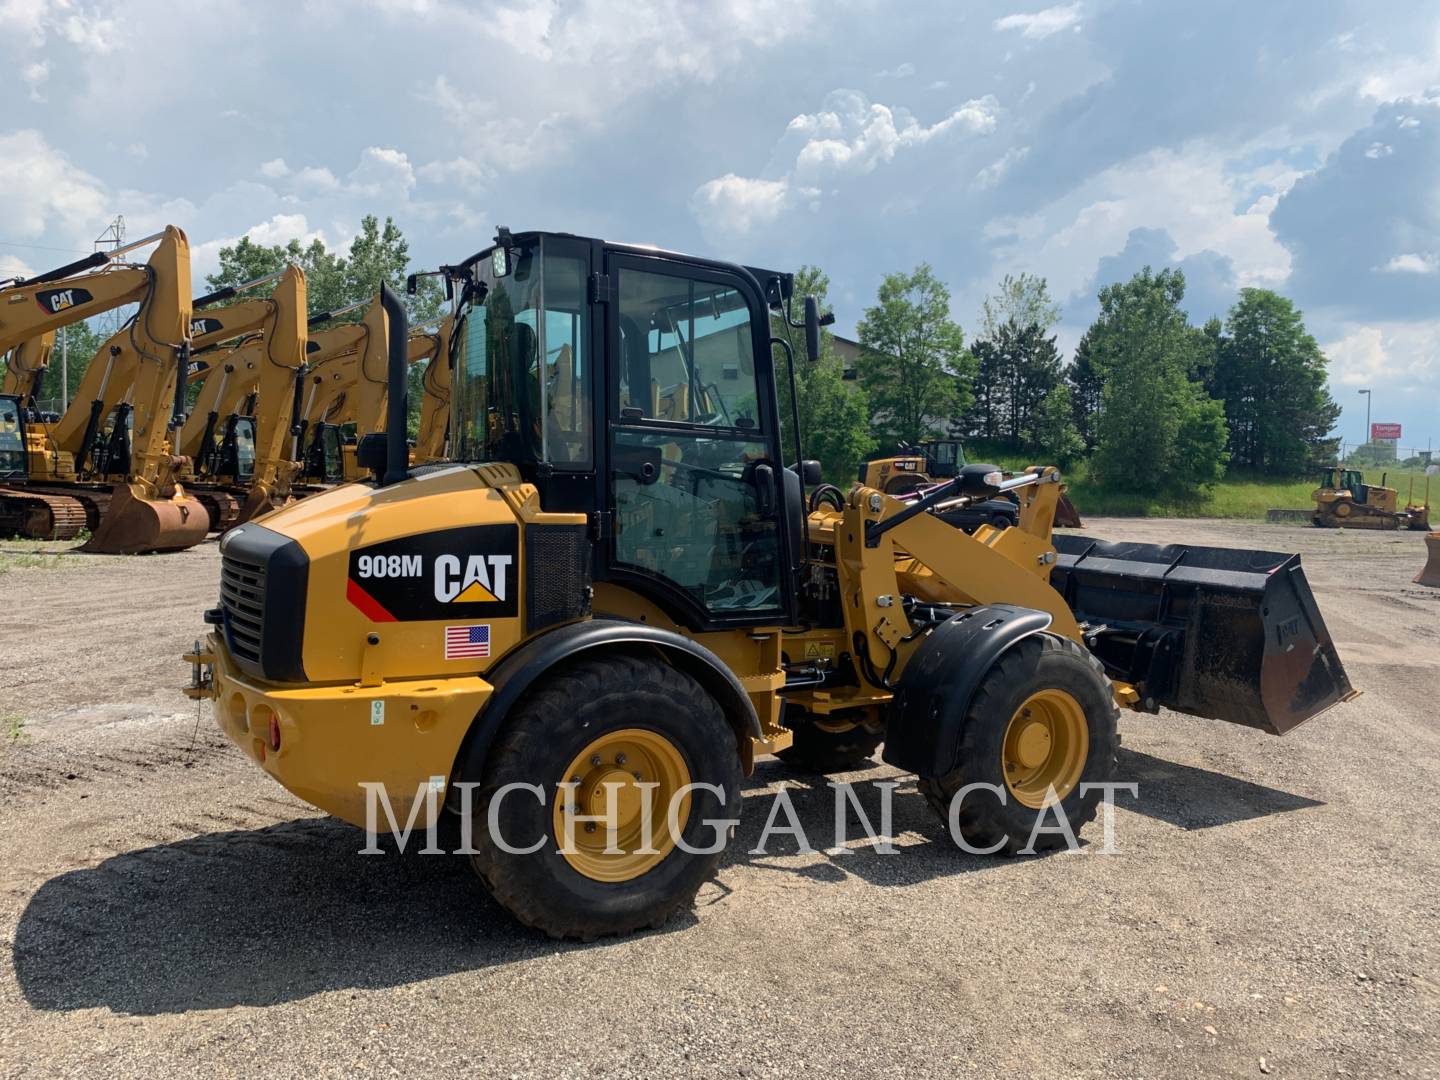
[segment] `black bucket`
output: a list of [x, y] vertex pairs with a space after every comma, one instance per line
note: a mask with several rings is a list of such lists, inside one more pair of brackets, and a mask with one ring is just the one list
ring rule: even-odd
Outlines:
[[1058, 560], [1050, 579], [1081, 623], [1088, 644], [1114, 678], [1135, 684], [1145, 709], [1166, 708], [1282, 734], [1354, 693], [1296, 555], [1264, 551], [1189, 546], [1107, 542], [1076, 535], [1055, 535]]

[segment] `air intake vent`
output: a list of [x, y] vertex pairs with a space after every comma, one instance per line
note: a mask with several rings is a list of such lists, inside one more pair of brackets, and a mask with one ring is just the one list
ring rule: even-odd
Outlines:
[[256, 565], [228, 554], [222, 557], [221, 584], [221, 605], [224, 612], [228, 648], [237, 658], [258, 665], [261, 659], [264, 621], [266, 570], [264, 564]]
[[585, 525], [547, 525], [527, 524], [524, 528], [526, 612], [526, 628], [529, 633], [554, 624], [589, 616], [591, 608], [591, 545]]

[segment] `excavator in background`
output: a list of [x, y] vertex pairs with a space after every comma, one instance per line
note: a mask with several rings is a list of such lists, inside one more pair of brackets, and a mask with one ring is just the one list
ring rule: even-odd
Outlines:
[[1322, 468], [1313, 497], [1316, 506], [1311, 519], [1316, 527], [1394, 530], [1404, 528], [1421, 531], [1430, 530], [1428, 500], [1423, 504], [1413, 503], [1413, 494], [1406, 507], [1401, 509], [1398, 503], [1398, 491], [1384, 485], [1389, 474], [1382, 473], [1381, 485], [1366, 484], [1362, 470], [1335, 465]]
[[53, 330], [28, 340], [13, 348], [6, 358], [6, 365], [3, 378], [0, 382], [0, 395], [13, 396], [20, 399], [23, 407], [35, 410], [43, 379], [47, 371], [53, 351], [56, 334]]
[[[306, 386], [302, 394], [297, 448], [303, 453], [300, 479], [309, 493], [331, 484], [353, 480], [360, 475], [355, 457], [357, 436], [346, 438], [340, 426], [351, 423], [361, 435], [384, 428], [388, 326], [386, 314], [378, 296], [365, 304], [365, 314], [360, 322], [313, 334], [307, 360]], [[320, 318], [332, 317], [361, 307], [357, 304]]]
[[[196, 305], [231, 298], [242, 290], [280, 279], [271, 296], [244, 301], [197, 315], [192, 322], [196, 350], [243, 336], [235, 346], [196, 361], [207, 364], [197, 401], [179, 436], [176, 451], [191, 463], [180, 477], [186, 488], [206, 505], [213, 530], [222, 531], [285, 498], [282, 490], [290, 478], [284, 438], [292, 426], [297, 385], [304, 372], [307, 341], [306, 286], [303, 270], [293, 267], [197, 300]], [[257, 482], [266, 490], [251, 500]]]
[[[919, 498], [926, 489], [955, 476], [967, 464], [961, 442], [954, 439], [930, 439], [913, 446], [903, 446], [900, 454], [867, 460], [861, 464], [858, 477], [860, 483], [907, 501]], [[1019, 507], [1014, 497], [1001, 497], [940, 510], [937, 515], [956, 527], [972, 533], [980, 524], [1007, 527], [1018, 525]], [[1084, 522], [1062, 486], [1054, 518], [1054, 526], [1081, 528]]]
[[[28, 423], [17, 396], [0, 397], [0, 429], [7, 431], [0, 504], [0, 528], [32, 537], [67, 539], [87, 527], [93, 532], [85, 550], [119, 553], [183, 549], [202, 540], [210, 522], [203, 506], [176, 484], [168, 436], [184, 421], [184, 371], [189, 369], [191, 304], [189, 243], [181, 229], [171, 226], [159, 233], [0, 289], [0, 352], [12, 349], [66, 325], [132, 303], [140, 306], [128, 324], [105, 343], [86, 371], [74, 401], [56, 424]], [[121, 255], [150, 244], [157, 244], [146, 264], [118, 262]], [[117, 406], [109, 438], [103, 438], [105, 419]]]
[[425, 464], [442, 460], [446, 457], [449, 432], [451, 377], [449, 354], [454, 322], [453, 314], [441, 318], [437, 330], [411, 336], [411, 363], [417, 362], [413, 355], [416, 341], [423, 337], [431, 341], [426, 367], [422, 379], [423, 396], [416, 440], [411, 458], [412, 464]]

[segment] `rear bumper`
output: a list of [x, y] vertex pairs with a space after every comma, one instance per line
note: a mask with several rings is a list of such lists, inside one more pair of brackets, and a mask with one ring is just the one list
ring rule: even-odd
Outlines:
[[[381, 784], [403, 829], [418, 790], [433, 786], [443, 800], [464, 737], [493, 690], [489, 683], [475, 676], [393, 681], [374, 686], [338, 685], [293, 687], [263, 682], [241, 673], [217, 634], [210, 634], [197, 660], [212, 670], [203, 696], [213, 698], [217, 726], [244, 752], [289, 791], [326, 812], [363, 828], [367, 822], [367, 785]], [[388, 827], [382, 807], [377, 816], [382, 828]]]

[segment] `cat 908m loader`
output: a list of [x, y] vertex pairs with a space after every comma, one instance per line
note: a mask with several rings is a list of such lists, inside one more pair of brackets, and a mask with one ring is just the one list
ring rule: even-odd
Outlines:
[[[1281, 734], [1354, 693], [1295, 556], [1050, 538], [1061, 477], [1047, 466], [1006, 479], [993, 466], [971, 465], [909, 505], [865, 485], [805, 493], [819, 469], [781, 441], [770, 311], [791, 309], [791, 275], [565, 234], [501, 230], [493, 244], [447, 271], [456, 324], [449, 353], [452, 461], [409, 469], [404, 435], [407, 346], [403, 305], [389, 291], [389, 429], [358, 448], [368, 476], [235, 528], [223, 540], [219, 605], [204, 615], [212, 630], [191, 655], [193, 696], [213, 700], [220, 728], [262, 768], [301, 798], [362, 827], [378, 790], [405, 810], [433, 795], [490, 892], [520, 919], [553, 935], [587, 938], [658, 924], [690, 900], [717, 863], [756, 754], [779, 753], [799, 768], [849, 768], [884, 744], [883, 761], [917, 774], [922, 793], [969, 844], [998, 852], [1024, 851], [1039, 817], [1061, 811], [1077, 830], [1095, 816], [1103, 785], [1115, 779], [1118, 709], [1187, 711]], [[1016, 498], [1017, 524], [963, 534], [929, 512], [943, 501], [1004, 495]], [[818, 356], [819, 312], [805, 300], [806, 352]]]

